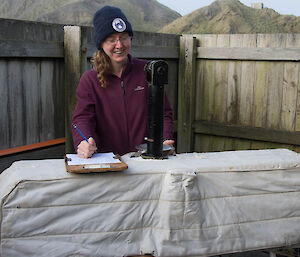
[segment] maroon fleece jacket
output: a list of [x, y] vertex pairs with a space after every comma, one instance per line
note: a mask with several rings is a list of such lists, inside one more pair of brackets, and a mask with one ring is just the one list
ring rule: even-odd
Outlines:
[[[136, 151], [136, 146], [142, 144], [147, 133], [147, 119], [148, 108], [147, 99], [148, 87], [144, 72], [144, 66], [147, 62], [146, 60], [136, 59], [129, 56], [129, 61], [123, 71], [121, 78], [114, 75], [109, 75], [106, 80], [107, 84], [106, 88], [101, 88], [97, 78], [97, 72], [94, 70], [90, 70], [84, 73], [81, 78], [76, 91], [76, 95], [77, 103], [73, 114], [72, 121], [80, 130], [86, 138], [93, 137], [98, 148], [98, 152], [111, 152], [122, 155], [129, 152]], [[164, 140], [173, 139], [173, 127], [172, 110], [166, 94], [165, 95], [164, 128]], [[78, 145], [83, 139], [75, 129], [71, 126], [75, 151]]]

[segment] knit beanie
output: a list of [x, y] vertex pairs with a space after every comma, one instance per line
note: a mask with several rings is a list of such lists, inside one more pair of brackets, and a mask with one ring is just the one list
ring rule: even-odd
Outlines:
[[128, 32], [131, 37], [133, 36], [133, 33], [131, 25], [127, 19], [124, 13], [119, 8], [111, 6], [104, 6], [104, 7], [100, 9], [95, 13], [93, 18], [94, 30], [94, 40], [97, 48], [99, 49], [100, 47], [100, 43], [106, 38], [110, 35], [114, 33]]

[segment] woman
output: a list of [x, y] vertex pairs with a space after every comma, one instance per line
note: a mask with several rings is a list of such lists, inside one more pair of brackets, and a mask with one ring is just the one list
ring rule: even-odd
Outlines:
[[[143, 143], [147, 132], [147, 98], [148, 86], [146, 82], [144, 71], [144, 67], [147, 61], [133, 58], [129, 53], [133, 33], [131, 25], [122, 11], [118, 8], [110, 6], [105, 6], [96, 12], [93, 18], [94, 29], [94, 38], [98, 50], [94, 55], [92, 59], [93, 69], [86, 72], [81, 77], [76, 93], [77, 102], [72, 119], [72, 124], [76, 124], [77, 127], [88, 140], [88, 142], [82, 138], [76, 129], [72, 127], [72, 131], [74, 146], [80, 158], [90, 158], [94, 152], [111, 152], [122, 155], [128, 152], [136, 151], [136, 146]], [[171, 145], [174, 143], [173, 138], [173, 130], [172, 111], [167, 96], [165, 96], [164, 133], [164, 143]]]

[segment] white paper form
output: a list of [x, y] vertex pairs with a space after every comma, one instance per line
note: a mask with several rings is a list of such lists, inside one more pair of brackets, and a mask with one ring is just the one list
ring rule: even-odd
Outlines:
[[120, 163], [122, 162], [118, 159], [113, 157], [116, 156], [111, 152], [109, 153], [99, 153], [93, 154], [91, 158], [84, 159], [79, 157], [77, 154], [66, 154], [68, 165], [80, 165], [99, 164], [116, 163]]

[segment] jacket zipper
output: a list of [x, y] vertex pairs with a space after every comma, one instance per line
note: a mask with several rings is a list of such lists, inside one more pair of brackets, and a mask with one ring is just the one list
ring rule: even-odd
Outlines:
[[124, 83], [125, 82], [121, 81], [122, 93], [124, 97], [125, 94], [125, 90]]
[[[128, 120], [126, 119], [128, 119], [127, 115], [126, 100], [124, 96], [123, 101], [125, 113], [126, 126], [127, 142], [127, 146], [129, 147], [130, 138], [128, 124]], [[122, 95], [125, 96], [125, 89], [124, 82], [122, 79], [121, 81]]]

